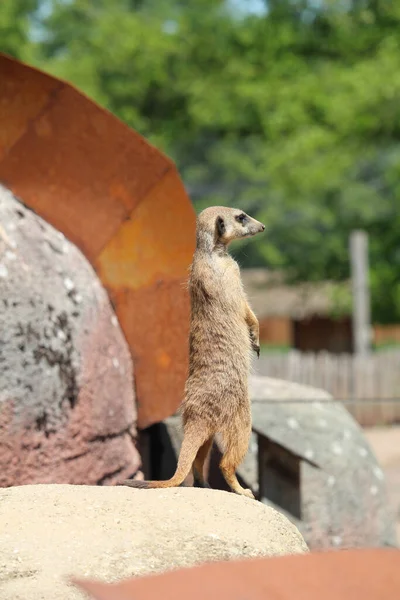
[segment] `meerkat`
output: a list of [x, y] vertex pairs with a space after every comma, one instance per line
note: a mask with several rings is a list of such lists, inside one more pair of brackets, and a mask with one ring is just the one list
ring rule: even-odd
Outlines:
[[228, 252], [228, 246], [232, 241], [252, 236], [264, 231], [265, 226], [238, 209], [223, 207], [211, 207], [202, 211], [197, 217], [196, 230], [196, 248], [190, 269], [189, 286], [191, 309], [189, 348], [189, 370], [181, 410], [184, 434], [176, 472], [168, 481], [147, 481], [127, 480], [120, 484], [138, 488], [167, 488], [181, 485], [192, 468], [195, 487], [209, 487], [204, 478], [204, 465], [216, 434], [220, 434], [223, 442], [223, 454], [220, 464], [221, 471], [232, 492], [254, 498], [251, 490], [242, 488], [237, 479], [236, 471], [247, 453], [251, 432], [251, 408], [248, 385], [252, 349], [259, 356], [259, 323], [248, 302], [242, 284], [239, 266]]

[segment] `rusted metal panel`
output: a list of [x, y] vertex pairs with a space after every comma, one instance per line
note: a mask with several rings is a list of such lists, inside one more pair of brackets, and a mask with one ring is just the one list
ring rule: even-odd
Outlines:
[[188, 569], [183, 569], [156, 576], [141, 577], [110, 584], [87, 580], [74, 581], [95, 600], [133, 600], [165, 598], [200, 600], [209, 597], [221, 600], [341, 600], [398, 600], [400, 590], [400, 551], [384, 549], [337, 551], [251, 560], [214, 563]]
[[189, 302], [187, 296], [183, 293], [181, 280], [163, 282], [142, 288], [135, 292], [127, 290], [120, 292], [116, 304], [117, 313], [121, 326], [132, 349], [139, 417], [138, 422], [139, 427], [144, 428], [152, 423], [160, 421], [175, 411], [182, 399], [184, 384], [187, 372], [188, 342]]
[[176, 171], [170, 170], [150, 191], [119, 229], [115, 236], [111, 239], [96, 260], [97, 269], [104, 284], [112, 289], [125, 288], [135, 290], [156, 284], [160, 281], [179, 279], [188, 275], [188, 259], [193, 254], [195, 238], [194, 233], [195, 224], [193, 212], [189, 206], [185, 206], [186, 196]]
[[27, 127], [32, 120], [47, 107], [55, 93], [61, 89], [63, 83], [36, 70], [24, 67], [21, 63], [9, 59], [0, 53], [0, 161], [25, 132]]
[[[134, 208], [173, 165], [137, 134], [67, 84], [58, 87], [51, 95], [50, 99], [38, 114], [27, 120], [24, 132], [6, 154], [0, 164], [0, 179], [28, 204], [34, 210], [73, 241], [92, 262]], [[10, 102], [7, 122], [13, 123], [18, 115]], [[20, 95], [26, 91], [21, 82]]]
[[188, 275], [188, 267], [194, 248], [194, 231], [195, 225], [193, 209], [185, 202], [186, 194], [176, 171], [171, 170], [149, 193], [109, 242], [96, 261], [96, 268], [116, 307], [117, 314], [128, 341], [132, 349], [139, 406], [139, 426], [143, 428], [172, 414], [182, 399], [184, 382], [187, 374], [188, 349], [189, 301], [185, 288], [185, 279]]
[[0, 181], [26, 204], [58, 229], [80, 248], [97, 271], [111, 298], [129, 344], [135, 364], [139, 426], [145, 427], [172, 414], [181, 400], [187, 368], [187, 340], [189, 316], [188, 296], [184, 285], [195, 244], [195, 215], [174, 164], [139, 135], [68, 84], [48, 76], [0, 53]]

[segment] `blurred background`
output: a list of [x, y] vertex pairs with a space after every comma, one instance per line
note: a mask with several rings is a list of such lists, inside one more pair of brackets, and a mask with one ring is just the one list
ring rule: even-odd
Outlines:
[[[383, 467], [388, 484], [390, 509], [400, 527], [400, 284], [400, 3], [377, 0], [13, 0], [0, 3], [0, 51], [72, 84], [147, 139], [151, 144], [174, 160], [196, 212], [210, 205], [238, 206], [267, 225], [265, 234], [238, 244], [231, 249], [242, 268], [244, 284], [261, 325], [262, 356], [255, 366], [258, 374], [326, 390], [353, 414]], [[160, 467], [160, 457], [167, 455], [160, 428], [151, 437], [158, 463], [151, 472], [159, 476], [173, 466]], [[305, 390], [290, 393], [271, 390], [269, 400], [285, 399], [300, 403], [312, 399]], [[283, 415], [286, 439], [292, 435], [290, 416]], [[375, 498], [378, 489], [368, 481], [368, 489]], [[367, 506], [366, 514], [377, 514], [377, 509]]]

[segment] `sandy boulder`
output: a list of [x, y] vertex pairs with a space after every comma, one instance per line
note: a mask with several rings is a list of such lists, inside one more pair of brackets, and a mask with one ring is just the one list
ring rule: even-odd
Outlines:
[[255, 501], [226, 492], [191, 488], [178, 488], [166, 490], [134, 490], [123, 487], [113, 487], [53, 485], [34, 485], [0, 490], [0, 597], [4, 600], [75, 600], [84, 597], [74, 588], [66, 584], [68, 575], [114, 581], [133, 576], [159, 572], [216, 560], [226, 560], [244, 557], [274, 556], [307, 552], [307, 546], [295, 526], [284, 516], [272, 508]]

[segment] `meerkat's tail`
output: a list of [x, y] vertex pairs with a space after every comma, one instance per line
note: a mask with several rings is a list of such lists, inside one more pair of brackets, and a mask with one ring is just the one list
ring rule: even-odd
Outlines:
[[189, 473], [198, 451], [204, 442], [206, 438], [201, 432], [190, 429], [185, 432], [180, 452], [176, 472], [170, 480], [158, 481], [125, 480], [118, 485], [122, 485], [140, 489], [167, 488], [172, 487], [177, 487], [181, 485]]

